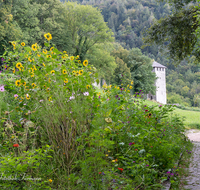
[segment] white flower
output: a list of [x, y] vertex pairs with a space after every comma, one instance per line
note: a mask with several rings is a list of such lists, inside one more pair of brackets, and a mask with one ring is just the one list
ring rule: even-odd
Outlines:
[[74, 98], [76, 97], [72, 96], [68, 99], [71, 100], [76, 99]]
[[89, 92], [84, 92], [83, 95], [85, 96], [89, 96]]

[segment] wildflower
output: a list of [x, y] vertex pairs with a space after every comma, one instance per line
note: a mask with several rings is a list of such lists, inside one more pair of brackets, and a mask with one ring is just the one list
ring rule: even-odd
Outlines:
[[13, 144], [13, 147], [19, 147], [19, 144]]
[[81, 60], [78, 60], [78, 63], [81, 63]]
[[108, 156], [108, 154], [105, 155]]
[[132, 80], [131, 84], [132, 86], [134, 82]]
[[79, 75], [82, 75], [83, 74], [83, 70], [80, 70], [79, 73]]
[[44, 34], [44, 36], [48, 41], [52, 39], [52, 37], [50, 33], [46, 33], [48, 34]]
[[132, 142], [128, 144], [130, 145], [130, 146], [135, 144], [136, 143]]
[[122, 173], [123, 169], [118, 167], [118, 171], [119, 169]]
[[16, 65], [16, 66], [19, 70], [21, 66], [22, 68], [22, 65], [19, 61]]
[[132, 89], [134, 87], [130, 86], [129, 88]]
[[64, 51], [62, 52], [65, 54], [68, 52]]
[[64, 55], [62, 55], [62, 58], [65, 59], [67, 57]]
[[47, 50], [45, 49], [43, 49], [43, 53], [46, 54], [47, 54]]
[[26, 94], [26, 99], [29, 100], [30, 99], [30, 95]]
[[90, 85], [87, 85], [86, 87], [87, 89], [90, 88]]
[[72, 62], [74, 60], [74, 56], [71, 56], [70, 59]]
[[52, 183], [52, 181], [53, 180], [49, 179], [49, 182]]
[[50, 90], [50, 88], [49, 88], [46, 89], [48, 93]]
[[117, 162], [114, 160], [112, 160], [112, 162]]
[[64, 68], [62, 71], [63, 74], [67, 74], [67, 72]]
[[26, 82], [23, 82], [23, 86], [26, 86]]
[[52, 98], [50, 97], [47, 99], [50, 101], [52, 101]]
[[65, 77], [64, 83], [68, 83], [68, 79], [66, 78]]
[[20, 86], [21, 81], [20, 83], [20, 81], [22, 80], [19, 80], [15, 81], [16, 86]]
[[23, 46], [25, 46], [25, 43], [23, 42], [20, 44]]
[[52, 47], [51, 46], [50, 51], [53, 51], [54, 47]]
[[138, 151], [138, 149], [135, 149], [135, 151]]
[[84, 60], [83, 65], [86, 66], [88, 65], [88, 60]]
[[0, 89], [1, 92], [4, 92], [5, 91], [4, 86], [1, 86]]
[[52, 56], [50, 55], [48, 55], [45, 57], [49, 58]]
[[36, 43], [32, 45], [32, 50], [35, 51], [37, 50], [37, 43]]
[[32, 83], [33, 88], [37, 87], [36, 86], [36, 84], [34, 83]]
[[162, 105], [159, 105], [159, 107], [162, 107]]
[[68, 99], [71, 100], [76, 99], [74, 98], [76, 97], [72, 96]]
[[43, 99], [39, 101], [40, 102], [44, 101], [43, 100]]
[[51, 74], [55, 73], [55, 70], [53, 70], [52, 69]]
[[49, 78], [48, 80], [50, 84], [51, 80], [51, 79]]
[[18, 95], [16, 93], [14, 96], [16, 100], [18, 96]]
[[84, 92], [83, 95], [85, 96], [89, 96], [89, 92]]
[[99, 172], [100, 175], [102, 172]]
[[46, 64], [42, 63], [44, 67], [46, 66], [44, 65]]
[[148, 112], [148, 110], [145, 110], [145, 112]]
[[15, 73], [15, 68], [13, 68], [13, 73]]
[[110, 118], [105, 118], [105, 121], [108, 123], [112, 123], [112, 119]]
[[149, 165], [146, 165], [147, 168]]

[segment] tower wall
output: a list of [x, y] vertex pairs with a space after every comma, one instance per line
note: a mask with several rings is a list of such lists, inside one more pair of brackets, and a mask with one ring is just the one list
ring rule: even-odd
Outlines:
[[160, 103], [165, 104], [167, 103], [166, 90], [166, 81], [165, 72], [165, 68], [161, 67], [163, 68], [156, 67], [155, 66], [154, 71], [156, 74], [157, 79], [155, 83], [156, 87], [156, 101]]

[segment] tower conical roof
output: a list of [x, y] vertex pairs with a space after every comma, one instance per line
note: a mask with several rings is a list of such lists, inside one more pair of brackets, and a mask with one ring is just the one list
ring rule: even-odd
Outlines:
[[153, 67], [165, 68], [166, 68], [166, 67], [162, 65], [155, 61], [153, 61], [152, 67], [155, 68]]

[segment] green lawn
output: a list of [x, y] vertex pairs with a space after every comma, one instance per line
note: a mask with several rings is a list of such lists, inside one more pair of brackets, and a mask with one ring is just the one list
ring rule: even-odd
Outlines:
[[[184, 110], [177, 108], [175, 108], [174, 113], [175, 114], [179, 115], [180, 117], [184, 119], [184, 123], [186, 128], [199, 128], [200, 130], [200, 112], [198, 111], [194, 111]], [[152, 101], [146, 100], [145, 99], [145, 103], [150, 106], [153, 105], [158, 105], [158, 103]]]

